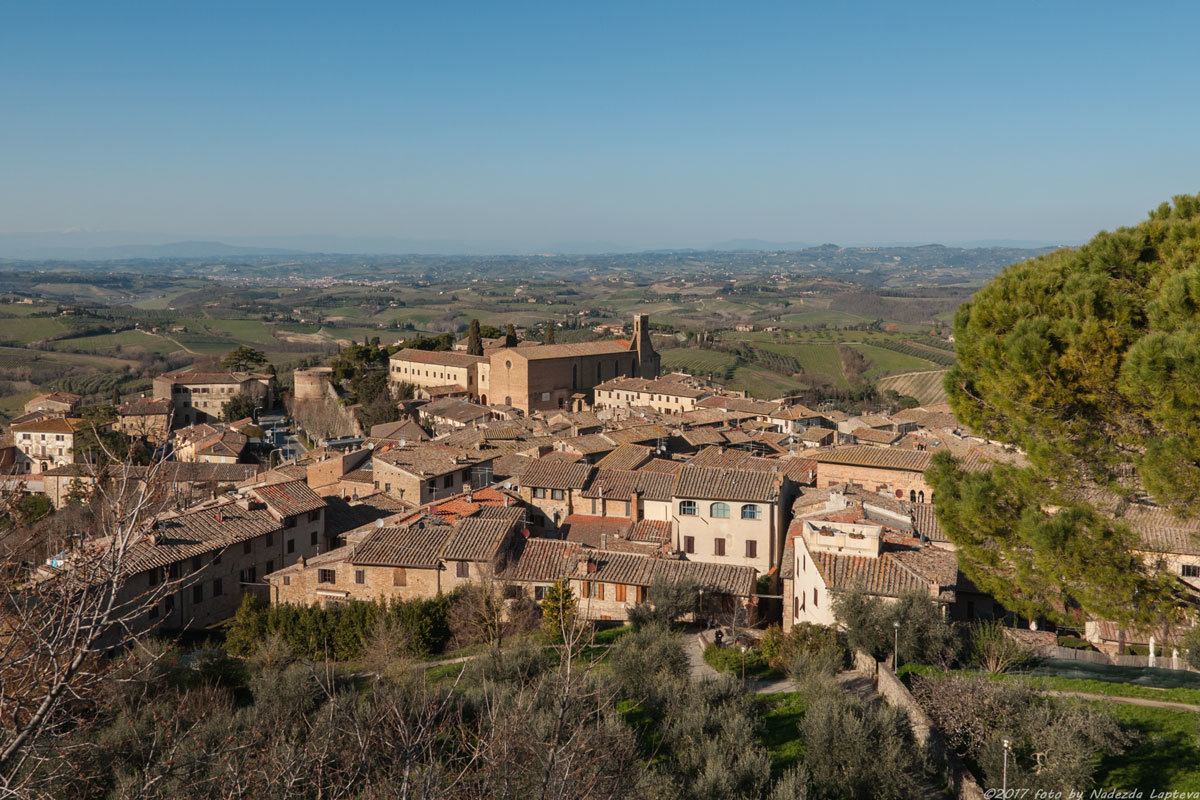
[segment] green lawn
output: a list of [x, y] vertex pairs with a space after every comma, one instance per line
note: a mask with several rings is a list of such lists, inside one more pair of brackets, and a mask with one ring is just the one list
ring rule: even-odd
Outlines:
[[776, 778], [790, 768], [797, 766], [803, 757], [804, 747], [800, 738], [799, 724], [807, 705], [798, 692], [755, 695], [752, 700], [759, 714], [762, 725], [760, 740], [770, 753], [772, 777]]
[[1151, 792], [1200, 792], [1200, 716], [1196, 713], [1108, 702], [1094, 701], [1092, 705], [1109, 713], [1138, 734], [1139, 739], [1131, 748], [1116, 756], [1106, 757], [1101, 760], [1096, 778], [1096, 787], [1101, 788], [1140, 789], [1149, 798]]

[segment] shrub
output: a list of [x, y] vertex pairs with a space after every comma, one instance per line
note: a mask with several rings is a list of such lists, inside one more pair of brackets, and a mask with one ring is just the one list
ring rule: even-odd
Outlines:
[[804, 655], [844, 663], [846, 647], [843, 636], [833, 627], [804, 622], [796, 625], [785, 635], [777, 624], [768, 627], [760, 643], [760, 649], [763, 656], [773, 668], [782, 671], [789, 671], [798, 656]]
[[958, 641], [955, 631], [946, 621], [938, 604], [927, 595], [914, 592], [904, 594], [892, 603], [856, 589], [837, 593], [834, 597], [833, 604], [835, 616], [845, 629], [848, 643], [852, 649], [862, 650], [881, 660], [891, 654], [897, 641], [895, 624], [899, 623], [899, 658], [902, 663], [914, 661], [942, 666], [952, 664], [958, 651]]
[[749, 646], [743, 654], [740, 647], [732, 644], [724, 646], [713, 644], [708, 645], [705, 649], [704, 656], [705, 661], [716, 670], [736, 676], [740, 676], [744, 667], [746, 674], [756, 674], [766, 671], [768, 663], [760, 651]]
[[986, 620], [975, 623], [971, 629], [971, 658], [973, 663], [985, 672], [996, 674], [1005, 673], [1018, 668], [1030, 661], [1033, 655], [1032, 650], [1024, 643], [1008, 632], [1000, 620]]

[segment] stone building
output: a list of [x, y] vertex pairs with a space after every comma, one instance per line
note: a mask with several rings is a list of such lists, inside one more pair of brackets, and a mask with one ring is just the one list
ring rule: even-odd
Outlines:
[[141, 398], [118, 406], [116, 410], [117, 418], [113, 425], [114, 429], [134, 438], [139, 438], [155, 444], [166, 442], [170, 432], [170, 419], [172, 411], [172, 404], [170, 400]]
[[524, 513], [523, 508], [484, 506], [449, 522], [435, 514], [420, 513], [398, 524], [388, 525], [382, 520], [354, 542], [315, 558], [303, 560], [269, 576], [272, 603], [319, 605], [349, 601], [430, 598], [472, 582], [485, 584], [505, 566], [520, 535]]
[[654, 350], [650, 337], [648, 315], [640, 314], [634, 317], [634, 333], [632, 342], [622, 340], [546, 345], [529, 348], [505, 348], [491, 352], [485, 370], [481, 371], [479, 393], [480, 403], [512, 407], [527, 415], [536, 411], [577, 410], [585, 404], [596, 386], [618, 377], [656, 378], [660, 369], [660, 357]]
[[636, 407], [647, 407], [664, 414], [679, 414], [696, 410], [698, 401], [712, 395], [711, 391], [691, 385], [688, 381], [666, 378], [651, 380], [640, 378], [617, 378], [596, 386], [594, 404], [596, 409], [628, 409]]
[[172, 405], [172, 425], [183, 426], [221, 419], [225, 404], [237, 396], [244, 395], [255, 398], [263, 408], [270, 408], [273, 403], [271, 375], [240, 372], [196, 372], [179, 371], [166, 373], [155, 378], [153, 382], [153, 393], [155, 398], [169, 400]]
[[431, 388], [458, 387], [471, 397], [479, 396], [479, 366], [487, 360], [483, 357], [455, 351], [429, 351], [412, 348], [405, 348], [391, 355], [389, 359], [389, 383], [394, 389], [406, 383], [416, 387]]
[[817, 488], [823, 488], [844, 484], [914, 502], [933, 502], [933, 492], [923, 476], [932, 461], [929, 452], [859, 445], [836, 448], [816, 453], [812, 457], [817, 463]]
[[789, 478], [773, 472], [687, 465], [680, 471], [673, 493], [673, 515], [676, 521], [676, 546], [688, 560], [751, 567], [764, 576], [778, 565], [782, 553], [784, 533], [784, 502], [790, 493]]
[[[316, 556], [321, 550], [325, 523], [324, 502], [299, 481], [249, 489], [232, 499], [190, 511], [162, 516], [128, 548], [125, 558], [126, 578], [117, 605], [138, 603], [149, 593], [162, 593], [164, 584], [172, 586], [138, 621], [142, 631], [160, 628], [179, 630], [205, 627], [233, 616], [246, 592], [265, 591], [263, 576], [304, 557]], [[72, 562], [70, 553], [59, 558], [56, 570], [69, 570]], [[100, 539], [92, 545], [102, 547], [107, 543]], [[48, 571], [45, 579], [53, 579], [53, 571]]]
[[74, 463], [74, 447], [83, 420], [57, 416], [13, 424], [10, 429], [16, 451], [15, 472], [22, 474], [38, 474], [53, 468]]
[[624, 621], [629, 619], [629, 613], [633, 606], [646, 601], [649, 588], [655, 581], [676, 582], [683, 579], [694, 579], [703, 590], [706, 614], [720, 614], [741, 605], [754, 615], [755, 572], [751, 567], [700, 563], [652, 554], [591, 548], [576, 542], [537, 538], [531, 538], [518, 542], [519, 549], [505, 568], [498, 572], [498, 578], [506, 584], [516, 585], [535, 601], [542, 601], [547, 589], [560, 580], [570, 585], [577, 603], [577, 611], [583, 619]]
[[499, 455], [497, 451], [474, 451], [430, 443], [417, 446], [410, 445], [380, 448], [371, 456], [374, 488], [413, 506], [421, 505], [462, 492], [467, 488], [487, 486], [492, 482], [491, 463]]
[[82, 400], [81, 395], [65, 392], [52, 392], [34, 397], [24, 404], [24, 410], [26, 414], [37, 413], [42, 413], [50, 415], [66, 415], [76, 410]]

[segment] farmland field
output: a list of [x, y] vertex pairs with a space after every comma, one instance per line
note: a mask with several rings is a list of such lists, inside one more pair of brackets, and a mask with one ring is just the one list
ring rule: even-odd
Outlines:
[[756, 398], [763, 399], [772, 399], [794, 393], [805, 386], [802, 382], [759, 367], [751, 366], [744, 366], [736, 368], [732, 379], [726, 384], [730, 389], [744, 391]]
[[878, 388], [882, 391], [891, 389], [897, 391], [901, 395], [914, 397], [924, 405], [946, 402], [946, 396], [943, 383], [947, 370], [931, 370], [925, 371], [899, 374], [886, 377], [878, 380]]
[[663, 351], [660, 355], [663, 371], [681, 370], [700, 376], [706, 376], [710, 373], [716, 373], [722, 376], [726, 369], [734, 365], [736, 359], [728, 354], [717, 351], [707, 350], [696, 348], [674, 348]]
[[870, 380], [898, 373], [934, 369], [937, 365], [929, 361], [866, 343], [857, 343], [850, 345], [859, 350], [872, 362], [873, 366], [866, 372], [865, 377]]

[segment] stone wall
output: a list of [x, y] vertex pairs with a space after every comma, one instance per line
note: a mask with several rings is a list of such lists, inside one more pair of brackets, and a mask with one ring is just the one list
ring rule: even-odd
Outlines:
[[958, 800], [984, 800], [988, 796], [958, 757], [945, 743], [940, 733], [903, 683], [886, 663], [878, 663], [870, 656], [857, 650], [854, 654], [854, 666], [856, 671], [873, 679], [878, 693], [890, 704], [904, 710], [908, 716], [915, 739], [926, 748], [931, 761], [938, 769], [947, 785]]

